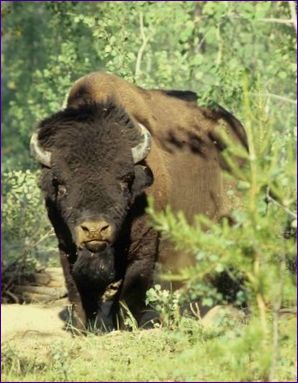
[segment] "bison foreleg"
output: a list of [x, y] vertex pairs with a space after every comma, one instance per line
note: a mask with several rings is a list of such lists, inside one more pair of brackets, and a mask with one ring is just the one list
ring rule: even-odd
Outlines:
[[108, 285], [105, 291], [100, 298], [96, 316], [96, 327], [105, 331], [111, 331], [117, 327], [115, 321], [115, 306], [117, 306], [117, 302], [115, 300], [115, 296], [117, 296], [119, 292], [119, 289], [122, 283], [122, 280], [119, 280]]
[[156, 321], [158, 321], [159, 316], [154, 309], [145, 303], [147, 290], [152, 286], [155, 260], [154, 257], [148, 257], [144, 259], [139, 259], [134, 261], [128, 266], [124, 280], [120, 297], [120, 300], [125, 302], [126, 305], [136, 320], [139, 327], [146, 328], [152, 327]]
[[86, 317], [85, 312], [82, 305], [81, 297], [75, 282], [71, 273], [70, 265], [69, 261], [68, 256], [61, 248], [60, 251], [60, 261], [62, 266], [65, 279], [66, 289], [67, 287], [69, 301], [71, 305], [71, 309], [70, 314], [68, 320], [68, 328], [71, 330], [85, 331], [86, 327]]

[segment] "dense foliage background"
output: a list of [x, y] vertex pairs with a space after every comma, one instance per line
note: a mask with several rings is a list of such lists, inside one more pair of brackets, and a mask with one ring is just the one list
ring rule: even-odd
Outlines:
[[3, 3], [3, 110], [4, 167], [8, 169], [26, 169], [33, 166], [28, 153], [29, 137], [37, 121], [60, 108], [71, 84], [82, 75], [95, 70], [104, 69], [136, 82], [141, 86], [196, 90], [203, 101], [214, 100], [233, 111], [239, 116], [242, 90], [242, 78], [244, 73], [249, 74], [250, 90], [259, 84], [267, 110], [276, 115], [276, 128], [285, 133], [295, 125], [295, 75], [296, 71], [295, 31], [291, 21], [289, 2], [276, 1], [232, 2], [202, 2], [167, 3], [141, 2], [116, 3], [46, 2], [39, 4], [21, 3]]
[[[2, 2], [3, 29], [2, 33], [3, 93], [3, 214], [4, 266], [8, 267], [17, 260], [34, 265], [37, 261], [45, 263], [55, 251], [55, 240], [47, 219], [39, 191], [36, 186], [37, 166], [28, 153], [29, 139], [38, 121], [61, 108], [68, 90], [75, 80], [86, 73], [100, 69], [115, 73], [143, 87], [192, 90], [198, 93], [200, 104], [218, 103], [235, 114], [243, 123], [247, 130], [251, 150], [249, 155], [236, 152], [248, 161], [247, 169], [240, 171], [234, 163], [233, 172], [239, 189], [243, 194], [243, 209], [234, 212], [237, 223], [236, 227], [218, 226], [199, 218], [195, 228], [189, 227], [182, 217], [176, 217], [169, 211], [165, 214], [156, 214], [151, 206], [150, 210], [154, 224], [181, 248], [196, 254], [199, 266], [174, 277], [186, 281], [193, 295], [203, 297], [206, 305], [221, 302], [223, 298], [218, 291], [208, 284], [211, 276], [215, 277], [224, 270], [244, 281], [242, 291], [234, 299], [238, 306], [248, 299], [253, 318], [251, 326], [231, 352], [242, 379], [274, 379], [277, 369], [283, 379], [293, 379], [293, 365], [284, 360], [278, 367], [279, 351], [278, 313], [281, 309], [295, 305], [295, 280], [290, 271], [295, 259], [293, 233], [296, 229], [295, 153], [296, 143], [296, 29], [295, 1], [258, 1], [236, 2], [225, 1], [175, 2], [141, 2], [45, 2], [41, 3], [19, 2]], [[169, 297], [158, 288], [150, 292], [148, 299], [162, 308], [167, 325], [177, 324], [176, 309], [177, 297]], [[247, 354], [251, 356], [251, 368], [244, 368]], [[210, 228], [205, 233], [199, 229], [201, 224]]]

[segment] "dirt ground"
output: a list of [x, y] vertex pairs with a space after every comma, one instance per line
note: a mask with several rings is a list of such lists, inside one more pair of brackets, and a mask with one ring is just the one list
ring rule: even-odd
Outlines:
[[37, 338], [39, 337], [43, 339], [57, 337], [67, 337], [71, 336], [67, 332], [63, 330], [64, 322], [59, 316], [67, 304], [67, 300], [59, 300], [52, 304], [26, 304], [22, 305], [18, 304], [7, 304], [1, 305], [1, 342], [4, 343], [4, 342], [21, 338]]
[[[201, 321], [191, 319], [183, 322], [175, 329], [165, 327], [150, 330], [116, 331], [96, 337], [92, 332], [86, 336], [74, 336], [63, 330], [64, 322], [60, 316], [68, 302], [60, 300], [52, 304], [30, 304], [26, 305], [6, 304], [1, 306], [2, 354], [2, 382], [69, 382], [162, 381], [231, 381], [263, 381], [263, 364], [258, 362], [259, 358], [258, 350], [253, 342], [247, 357], [247, 337], [248, 331], [255, 331], [256, 327], [250, 327], [245, 324], [246, 320], [244, 313], [229, 307], [216, 306], [207, 313]], [[291, 320], [285, 320], [281, 323], [280, 358], [276, 373], [278, 382], [296, 381], [296, 343], [293, 335], [296, 331], [296, 317]], [[248, 367], [240, 370], [239, 366], [246, 366], [248, 355], [252, 362]]]
[[[39, 303], [21, 304], [1, 304], [1, 342], [2, 344], [8, 341], [35, 339], [39, 339], [43, 341], [52, 340], [57, 337], [71, 337], [70, 333], [64, 330], [65, 322], [62, 318], [66, 316], [68, 303], [67, 299], [61, 299], [51, 303], [43, 304]], [[221, 311], [242, 322], [244, 318], [244, 313], [230, 307], [217, 306], [212, 309], [203, 317], [202, 326], [207, 327], [216, 325], [217, 317], [222, 318]]]

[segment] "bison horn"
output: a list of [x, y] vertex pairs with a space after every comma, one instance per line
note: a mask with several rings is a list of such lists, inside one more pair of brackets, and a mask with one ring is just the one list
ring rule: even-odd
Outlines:
[[39, 142], [38, 138], [38, 134], [36, 131], [34, 134], [33, 132], [30, 142], [30, 151], [32, 155], [33, 156], [34, 156], [36, 160], [47, 167], [51, 167], [51, 152], [43, 149], [40, 145]]
[[142, 124], [138, 123], [139, 129], [140, 127], [141, 138], [140, 142], [134, 147], [132, 149], [132, 155], [134, 163], [137, 163], [141, 161], [145, 158], [146, 158], [151, 148], [151, 142], [152, 140], [150, 132], [145, 128]]

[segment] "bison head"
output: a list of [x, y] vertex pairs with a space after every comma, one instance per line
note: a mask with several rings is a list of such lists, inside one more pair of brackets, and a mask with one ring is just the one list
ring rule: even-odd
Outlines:
[[[103, 105], [99, 104], [85, 105], [75, 108], [68, 108], [42, 121], [37, 132], [31, 137], [31, 151], [35, 157], [43, 166], [41, 185], [44, 192], [50, 215], [55, 216], [50, 219], [55, 222], [54, 226], [63, 227], [63, 235], [54, 227], [59, 238], [69, 232], [69, 240], [81, 254], [108, 253], [116, 241], [128, 211], [135, 199], [153, 180], [152, 174], [149, 168], [139, 164], [149, 153], [151, 142], [151, 136], [147, 129], [142, 125], [130, 118], [123, 109], [111, 103]], [[62, 242], [66, 239], [60, 238]]]

